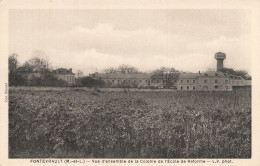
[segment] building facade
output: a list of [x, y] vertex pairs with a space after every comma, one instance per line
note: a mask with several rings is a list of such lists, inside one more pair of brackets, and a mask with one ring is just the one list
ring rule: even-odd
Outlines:
[[[200, 73], [181, 73], [180, 76], [179, 80], [177, 82], [177, 90], [184, 90], [203, 91], [232, 91], [232, 79], [227, 75], [221, 72], [217, 72], [211, 71], [212, 72]], [[240, 84], [242, 84], [242, 78], [240, 81]]]
[[223, 62], [226, 57], [226, 53], [219, 52], [215, 54], [215, 58], [217, 61], [217, 71], [211, 71], [203, 73], [181, 73], [178, 81], [177, 82], [177, 90], [181, 90], [192, 91], [190, 90], [197, 91], [232, 91], [234, 87], [242, 86], [251, 86], [251, 82], [250, 80], [246, 80], [240, 76], [236, 76], [228, 74], [221, 72], [221, 71], [224, 67]]
[[62, 68], [58, 68], [60, 69], [57, 69], [53, 71], [52, 70], [53, 75], [59, 79], [60, 79], [64, 81], [69, 84], [75, 84], [75, 75], [72, 71], [72, 68], [68, 69]]
[[157, 79], [151, 79], [151, 75], [153, 74], [147, 73], [136, 73], [130, 74], [112, 73], [99, 73], [98, 72], [89, 75], [94, 79], [96, 79], [104, 81], [108, 87], [132, 87], [145, 88], [150, 87], [159, 88], [163, 88], [163, 80]]

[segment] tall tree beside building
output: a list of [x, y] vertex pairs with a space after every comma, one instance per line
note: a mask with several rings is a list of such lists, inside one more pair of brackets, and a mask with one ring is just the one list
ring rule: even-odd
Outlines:
[[151, 77], [151, 79], [159, 79], [163, 80], [163, 85], [166, 89], [167, 88], [175, 86], [176, 83], [179, 77], [180, 73], [180, 72], [174, 68], [162, 67], [159, 69], [155, 70], [152, 72], [153, 74]]

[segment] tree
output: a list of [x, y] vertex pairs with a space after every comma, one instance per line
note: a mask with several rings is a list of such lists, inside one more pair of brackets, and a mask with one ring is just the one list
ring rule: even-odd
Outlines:
[[109, 68], [104, 70], [105, 73], [115, 73], [128, 74], [132, 74], [141, 73], [138, 68], [135, 68], [135, 67], [124, 64], [116, 68], [112, 67]]
[[31, 66], [33, 71], [41, 72], [45, 71], [49, 71], [49, 68], [50, 64], [48, 58], [45, 53], [44, 51], [40, 50], [35, 50], [33, 53], [33, 57], [26, 62], [29, 66]]
[[84, 77], [80, 78], [80, 84], [81, 86], [90, 87], [103, 87], [105, 84], [105, 82], [101, 80], [93, 79], [92, 77], [86, 76], [88, 77]]
[[17, 56], [19, 55], [15, 54], [11, 54], [10, 56], [9, 54], [8, 63], [9, 72], [8, 74], [9, 86], [18, 86], [25, 85], [27, 84], [27, 80], [26, 79], [23, 75], [19, 74], [17, 70], [18, 68], [18, 63]]
[[24, 62], [20, 67], [19, 66], [17, 70], [20, 72], [32, 72], [33, 70], [33, 66], [30, 65], [29, 62], [25, 61], [27, 62]]
[[40, 77], [36, 77], [34, 76], [28, 81], [28, 85], [33, 86], [67, 86], [68, 84], [63, 80], [59, 79], [51, 74], [46, 73], [44, 74]]
[[251, 76], [249, 75], [247, 71], [243, 70], [235, 70], [231, 68], [224, 68], [220, 71], [227, 74], [236, 76], [240, 76], [245, 79], [247, 80], [251, 80]]
[[21, 74], [15, 71], [10, 71], [9, 74], [9, 79], [8, 77], [9, 81], [9, 86], [23, 86], [27, 85], [27, 81], [26, 77], [25, 77]]
[[163, 86], [168, 88], [174, 86], [179, 78], [180, 72], [177, 70], [173, 68], [162, 67], [159, 69], [154, 70], [152, 75], [151, 77], [152, 81], [154, 79], [159, 79], [163, 80]]
[[83, 72], [81, 70], [77, 70], [76, 74], [76, 78], [84, 77], [83, 76]]
[[124, 65], [120, 65], [117, 70], [118, 70], [118, 73], [127, 74], [140, 73], [140, 71], [136, 68], [135, 67], [123, 64]]
[[105, 68], [104, 73], [117, 73], [117, 69], [113, 67], [111, 67], [106, 69]]
[[17, 57], [19, 55], [15, 54], [11, 54], [9, 57], [8, 62], [9, 71], [16, 71], [16, 70], [18, 66], [18, 62]]

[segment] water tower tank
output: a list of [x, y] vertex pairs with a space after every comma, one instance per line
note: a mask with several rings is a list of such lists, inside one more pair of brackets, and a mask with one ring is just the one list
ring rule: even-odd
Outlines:
[[226, 54], [221, 52], [217, 52], [215, 55], [215, 59], [217, 60], [217, 71], [219, 71], [223, 69], [223, 60], [226, 59]]

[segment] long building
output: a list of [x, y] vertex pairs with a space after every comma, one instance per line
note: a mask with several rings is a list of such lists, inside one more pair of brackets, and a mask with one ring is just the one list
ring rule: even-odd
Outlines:
[[133, 87], [146, 88], [150, 87], [159, 88], [163, 88], [163, 80], [159, 79], [153, 79], [151, 78], [152, 74], [150, 73], [135, 73], [130, 74], [112, 73], [99, 73], [97, 72], [93, 74], [90, 74], [91, 77], [95, 79], [101, 80], [105, 82], [107, 86], [112, 87]]
[[199, 73], [181, 73], [179, 80], [177, 82], [177, 90], [187, 90], [208, 91], [232, 91], [234, 86], [247, 86], [251, 84], [251, 80], [246, 80], [239, 76], [234, 76], [230, 75], [217, 71], [209, 71], [211, 72]]
[[186, 90], [209, 91], [232, 91], [234, 86], [235, 87], [240, 87], [251, 86], [251, 80], [246, 80], [240, 76], [236, 76], [228, 74], [221, 72], [224, 67], [223, 61], [226, 59], [226, 54], [221, 52], [217, 52], [215, 55], [215, 59], [217, 60], [217, 71], [211, 71], [203, 73], [181, 73], [178, 81], [177, 82], [177, 90]]
[[[221, 72], [224, 67], [224, 63], [223, 62], [226, 58], [226, 54], [218, 51], [215, 55], [215, 59], [217, 60], [217, 71], [212, 71], [201, 73], [202, 72], [194, 73], [180, 73], [179, 79], [177, 81], [175, 85], [176, 89], [182, 91], [232, 91], [236, 87], [242, 87], [251, 86], [251, 80], [246, 80], [240, 76], [236, 76]], [[129, 74], [111, 73], [105, 74], [107, 73], [99, 73], [90, 74], [91, 78], [102, 80], [110, 87], [121, 87], [127, 85], [130, 87], [137, 87], [144, 88], [149, 87], [160, 88], [164, 88], [164, 82], [166, 81], [161, 78], [151, 79], [152, 73], [139, 74]]]

